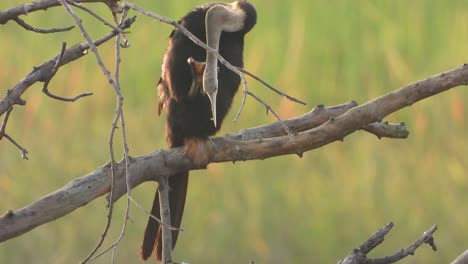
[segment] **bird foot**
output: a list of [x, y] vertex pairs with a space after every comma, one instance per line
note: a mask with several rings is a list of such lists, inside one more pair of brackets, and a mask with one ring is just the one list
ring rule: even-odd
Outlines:
[[213, 142], [210, 140], [195, 138], [190, 138], [185, 140], [184, 146], [184, 150], [185, 154], [195, 165], [200, 166], [206, 166], [209, 162], [213, 152]]

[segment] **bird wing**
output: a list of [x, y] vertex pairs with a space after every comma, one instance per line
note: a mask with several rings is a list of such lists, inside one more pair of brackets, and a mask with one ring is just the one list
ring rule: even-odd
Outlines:
[[160, 115], [162, 111], [162, 109], [166, 107], [168, 99], [169, 99], [170, 95], [167, 85], [166, 81], [162, 78], [159, 79], [157, 86], [159, 98], [158, 115]]

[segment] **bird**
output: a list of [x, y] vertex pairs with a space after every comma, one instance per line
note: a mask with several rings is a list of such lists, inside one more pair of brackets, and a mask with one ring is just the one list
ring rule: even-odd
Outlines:
[[[166, 122], [166, 141], [169, 148], [182, 147], [186, 148], [186, 155], [195, 163], [204, 159], [196, 156], [203, 156], [203, 147], [196, 151], [190, 151], [205, 142], [219, 130], [232, 104], [233, 99], [240, 85], [240, 76], [222, 64], [218, 64], [218, 60], [215, 56], [196, 44], [177, 28], [170, 34], [168, 47], [164, 56], [161, 68], [161, 77], [157, 85], [159, 99], [158, 116], [164, 109], [167, 113]], [[254, 27], [257, 21], [257, 15], [256, 10], [252, 4], [245, 0], [238, 0], [231, 3], [215, 2], [207, 3], [195, 8], [182, 17], [178, 22], [199, 39], [215, 50], [225, 59], [236, 67], [243, 68], [244, 36]], [[185, 171], [169, 177], [169, 202], [171, 222], [171, 226], [178, 228], [181, 223], [187, 192], [189, 171]], [[150, 217], [145, 230], [141, 251], [141, 259], [148, 260], [154, 252], [156, 260], [160, 263], [162, 256], [162, 226], [154, 219]], [[156, 191], [151, 212], [156, 217], [160, 218], [160, 207], [158, 189]], [[177, 241], [179, 230], [172, 230], [173, 249]]]

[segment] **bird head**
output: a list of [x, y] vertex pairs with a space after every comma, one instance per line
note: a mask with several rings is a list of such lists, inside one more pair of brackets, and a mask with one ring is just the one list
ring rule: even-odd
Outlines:
[[[217, 51], [219, 51], [219, 47], [220, 37], [222, 32], [240, 32], [244, 34], [252, 29], [256, 22], [256, 12], [253, 6], [246, 1], [236, 1], [229, 4], [218, 4], [213, 6], [207, 11], [205, 21], [207, 45]], [[216, 105], [216, 99], [218, 91], [218, 68], [217, 64], [218, 60], [216, 56], [207, 50], [206, 63], [203, 78], [203, 89], [210, 99], [214, 125], [215, 127], [217, 126]]]

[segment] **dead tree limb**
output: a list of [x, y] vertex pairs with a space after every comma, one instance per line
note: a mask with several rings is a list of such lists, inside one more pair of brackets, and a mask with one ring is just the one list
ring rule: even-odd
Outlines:
[[384, 241], [385, 236], [390, 230], [395, 225], [391, 222], [375, 233], [364, 243], [359, 247], [353, 250], [351, 254], [344, 259], [339, 261], [338, 264], [388, 264], [397, 262], [402, 259], [410, 255], [413, 255], [417, 248], [424, 244], [429, 244], [434, 251], [438, 250], [437, 249], [434, 242], [433, 235], [437, 228], [436, 224], [427, 231], [423, 233], [423, 235], [410, 246], [404, 249], [402, 249], [396, 253], [392, 255], [380, 258], [371, 259], [367, 257], [367, 254]]
[[160, 177], [158, 189], [159, 193], [160, 207], [162, 227], [162, 263], [173, 263], [172, 258], [172, 231], [168, 226], [171, 222], [171, 217], [169, 203], [169, 175], [167, 176]]
[[468, 250], [465, 251], [454, 260], [451, 264], [468, 264]]
[[[274, 124], [243, 131], [246, 136], [237, 134], [237, 136], [248, 140], [235, 139], [236, 136], [219, 137], [206, 144], [206, 149], [209, 153], [208, 163], [197, 167], [185, 156], [183, 149], [179, 148], [159, 151], [130, 159], [129, 169], [131, 189], [146, 181], [159, 180], [161, 176], [173, 175], [183, 171], [205, 168], [209, 163], [218, 162], [261, 159], [288, 154], [296, 154], [301, 156], [303, 152], [312, 150], [338, 140], [342, 140], [348, 135], [371, 123], [381, 120], [389, 114], [428, 97], [460, 85], [466, 85], [468, 78], [468, 63], [460, 67], [455, 69], [406, 86], [361, 105], [352, 108], [336, 118], [332, 118], [316, 127], [303, 130], [296, 130], [294, 144], [290, 141], [289, 136], [284, 136], [284, 129], [273, 133], [264, 131], [281, 124]], [[76, 179], [60, 189], [21, 209], [8, 211], [5, 215], [0, 217], [0, 242], [20, 235], [38, 226], [61, 217], [103, 195], [109, 192], [111, 179], [110, 167], [108, 163], [85, 176]], [[116, 180], [114, 196], [116, 200], [127, 192], [125, 173], [125, 162], [121, 162], [115, 165]], [[313, 110], [308, 121], [317, 125], [314, 118]], [[302, 119], [295, 122], [308, 122]], [[266, 139], [263, 135], [270, 135]], [[252, 132], [258, 136], [250, 135]]]
[[[8, 9], [4, 11], [0, 12], [0, 24], [4, 24], [11, 20], [15, 20], [18, 17], [24, 15], [28, 15], [29, 13], [41, 10], [47, 10], [48, 8], [60, 6], [62, 4], [56, 0], [44, 0], [42, 1], [36, 1], [18, 6]], [[79, 3], [104, 3], [110, 7], [117, 5], [115, 0], [74, 0], [74, 2]]]
[[[28, 88], [37, 82], [44, 82], [48, 80], [55, 67], [56, 63], [60, 56], [60, 54], [48, 61], [43, 63], [39, 66], [33, 67], [32, 71], [18, 83], [15, 86], [8, 90], [7, 94], [0, 102], [0, 117], [14, 105], [22, 101], [21, 96]], [[63, 53], [60, 65], [58, 67], [62, 66], [80, 58], [87, 54], [88, 49], [91, 47], [86, 43], [80, 43], [66, 49]], [[98, 46], [111, 39], [116, 36], [120, 32], [113, 31], [93, 42], [97, 46]], [[135, 21], [137, 17], [133, 17], [125, 20], [119, 27], [122, 30], [129, 28]]]

